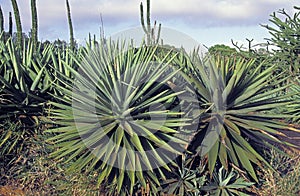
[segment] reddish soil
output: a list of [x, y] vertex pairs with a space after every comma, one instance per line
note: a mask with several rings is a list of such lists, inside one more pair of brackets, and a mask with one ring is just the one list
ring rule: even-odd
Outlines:
[[291, 150], [300, 154], [300, 125], [298, 124], [294, 125], [290, 125], [288, 129], [280, 131], [287, 136], [280, 136], [279, 139], [283, 140], [295, 145], [297, 147], [291, 148]]

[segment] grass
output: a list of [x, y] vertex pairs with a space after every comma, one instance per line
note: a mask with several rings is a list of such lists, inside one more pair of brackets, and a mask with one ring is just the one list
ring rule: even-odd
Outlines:
[[50, 145], [44, 142], [46, 136], [42, 133], [41, 133], [29, 139], [21, 152], [15, 154], [15, 157], [9, 159], [7, 158], [2, 160], [0, 164], [1, 167], [0, 172], [0, 196], [13, 195], [99, 195], [94, 174], [80, 173], [67, 173], [66, 170], [67, 166], [58, 161], [54, 161], [48, 157], [51, 150]]
[[[13, 132], [12, 137], [6, 140], [5, 146], [13, 146], [19, 150], [12, 149], [14, 156], [6, 155], [1, 155], [0, 170], [0, 195], [65, 195], [104, 195], [106, 187], [97, 187], [97, 173], [67, 173], [68, 166], [59, 161], [54, 161], [48, 157], [53, 150], [52, 145], [45, 142], [47, 136], [42, 132], [49, 127], [45, 124], [38, 127], [25, 129], [27, 133], [31, 133], [30, 137], [26, 134], [20, 136], [18, 133], [25, 131], [23, 126], [17, 122], [6, 122], [0, 127], [0, 132], [4, 135], [9, 129]], [[284, 195], [295, 196], [300, 195], [300, 151], [289, 151], [290, 156], [283, 155], [273, 150], [265, 151], [264, 157], [271, 162], [270, 163], [275, 170], [274, 171], [266, 167], [261, 169], [259, 177], [260, 183], [253, 188], [254, 195], [265, 196], [286, 196]], [[15, 145], [13, 141], [18, 141]], [[19, 149], [20, 145], [24, 147]], [[23, 142], [19, 142], [23, 139]]]
[[270, 150], [269, 152], [266, 152], [266, 157], [270, 158], [270, 162], [275, 171], [271, 170], [272, 169], [266, 168], [262, 169], [260, 178], [262, 181], [256, 191], [256, 194], [262, 196], [284, 196], [286, 195], [291, 196], [295, 196], [300, 195], [300, 151], [289, 151], [290, 157], [279, 153], [274, 150]]
[[[27, 147], [7, 168], [1, 167], [1, 176], [0, 180], [1, 184], [0, 189], [0, 195], [75, 195], [103, 195], [105, 189], [97, 188], [96, 178], [97, 174], [85, 173], [67, 173], [66, 170], [67, 166], [59, 162], [55, 162], [48, 158], [49, 153], [51, 149], [49, 147], [50, 145], [43, 142], [44, 136], [40, 136], [32, 139]], [[274, 150], [265, 151], [265, 159], [269, 159], [272, 166], [278, 173], [268, 168], [264, 168], [261, 170], [259, 178], [262, 181], [254, 189], [255, 195], [264, 196], [286, 196], [284, 195], [295, 196], [300, 195], [300, 151], [289, 151], [290, 157], [279, 153]]]

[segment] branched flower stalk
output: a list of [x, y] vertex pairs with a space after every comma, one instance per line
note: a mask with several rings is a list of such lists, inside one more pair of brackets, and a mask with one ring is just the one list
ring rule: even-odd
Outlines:
[[145, 31], [146, 37], [146, 41], [147, 45], [156, 44], [158, 43], [160, 39], [161, 25], [160, 23], [159, 25], [157, 35], [158, 36], [155, 36], [156, 28], [156, 22], [155, 20], [153, 29], [151, 26], [150, 11], [150, 0], [147, 0], [147, 5], [146, 22], [146, 26], [145, 24], [144, 13], [143, 4], [141, 1], [140, 7], [140, 11], [141, 23], [144, 33]]

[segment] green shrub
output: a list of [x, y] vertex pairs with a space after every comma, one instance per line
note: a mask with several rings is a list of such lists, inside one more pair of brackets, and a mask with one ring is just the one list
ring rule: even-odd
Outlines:
[[162, 182], [160, 190], [161, 193], [165, 193], [167, 195], [178, 195], [183, 196], [188, 195], [186, 196], [200, 195], [201, 193], [201, 189], [203, 186], [207, 181], [207, 172], [205, 171], [206, 167], [204, 163], [202, 162], [196, 167], [193, 166], [194, 158], [182, 156], [177, 159], [176, 166], [172, 168], [172, 170], [168, 176], [167, 175], [167, 179]]
[[295, 77], [299, 74], [300, 68], [299, 70], [300, 62], [300, 38], [299, 40], [300, 24], [299, 20], [300, 12], [300, 8], [295, 6], [294, 7], [294, 14], [290, 14], [286, 12], [283, 8], [276, 13], [274, 12], [269, 20], [272, 24], [272, 26], [267, 25], [263, 25], [269, 32], [271, 36], [268, 40], [271, 44], [277, 47], [274, 52], [275, 61], [279, 62], [280, 67], [281, 71], [276, 73], [284, 71], [289, 75]]
[[201, 189], [206, 191], [211, 195], [220, 196], [218, 195], [227, 196], [233, 196], [238, 195], [245, 196], [250, 195], [245, 193], [248, 190], [245, 190], [254, 184], [254, 183], [246, 181], [244, 178], [240, 177], [237, 171], [231, 170], [230, 172], [226, 171], [222, 166], [217, 173], [216, 170], [213, 175], [213, 180], [207, 185]]

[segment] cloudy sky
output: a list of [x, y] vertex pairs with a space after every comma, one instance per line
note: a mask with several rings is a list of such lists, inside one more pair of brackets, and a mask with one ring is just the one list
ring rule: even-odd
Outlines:
[[[246, 38], [253, 39], [255, 43], [263, 42], [264, 38], [269, 37], [268, 31], [259, 25], [262, 24], [268, 24], [269, 15], [273, 12], [283, 8], [293, 14], [293, 5], [297, 5], [298, 0], [151, 0], [152, 20], [156, 20], [161, 23], [163, 28], [170, 28], [188, 35], [198, 42], [210, 47], [215, 44], [226, 44], [230, 45], [232, 38], [235, 42], [246, 43]], [[146, 0], [69, 0], [71, 7], [72, 16], [76, 39], [81, 42], [87, 39], [89, 31], [93, 34], [99, 35], [99, 29], [101, 25], [100, 15], [102, 14], [104, 25], [105, 35], [110, 36], [127, 29], [138, 27], [140, 26], [139, 6], [140, 2], [146, 3]], [[68, 27], [65, 0], [37, 0], [39, 24], [39, 38], [43, 40], [54, 40], [58, 38], [68, 40]], [[17, 0], [19, 7], [24, 31], [29, 31], [31, 24], [30, 0]], [[8, 28], [8, 12], [12, 10], [10, 0], [0, 0], [0, 4], [5, 16], [5, 27]]]

